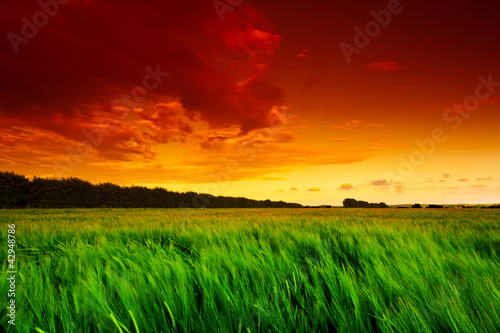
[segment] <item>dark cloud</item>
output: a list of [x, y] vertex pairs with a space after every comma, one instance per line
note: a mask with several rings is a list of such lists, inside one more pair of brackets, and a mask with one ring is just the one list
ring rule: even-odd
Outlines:
[[[272, 33], [272, 28], [258, 12], [247, 3], [243, 3], [232, 12], [226, 12], [222, 23], [211, 1], [194, 0], [174, 1], [151, 0], [147, 6], [130, 0], [72, 0], [66, 5], [60, 5], [58, 13], [25, 44], [18, 45], [19, 51], [17, 55], [7, 37], [1, 43], [0, 82], [0, 126], [20, 126], [51, 131], [71, 140], [82, 140], [82, 130], [97, 129], [101, 121], [119, 121], [117, 131], [105, 139], [107, 143], [99, 146], [100, 151], [111, 149], [116, 156], [121, 155], [119, 147], [135, 142], [125, 150], [132, 154], [150, 155], [148, 146], [160, 142], [167, 142], [174, 137], [189, 135], [193, 130], [188, 121], [203, 120], [215, 129], [235, 126], [244, 132], [276, 125], [272, 109], [284, 101], [282, 89], [266, 83], [266, 74], [272, 63], [272, 57], [279, 45], [280, 36]], [[41, 9], [36, 2], [20, 2], [14, 6], [8, 2], [0, 4], [0, 31], [5, 36], [11, 32], [22, 36], [23, 17], [30, 19]], [[153, 88], [147, 92], [147, 98], [133, 105], [122, 98], [141, 91], [133, 88], [143, 86]], [[175, 112], [164, 106], [173, 102], [180, 103]], [[291, 140], [290, 136], [281, 139]]]
[[377, 180], [371, 181], [371, 185], [376, 186], [387, 186], [389, 185], [388, 181], [384, 179], [385, 180]]
[[343, 183], [345, 184], [341, 184], [339, 187], [339, 190], [352, 190], [354, 188], [353, 185], [347, 183]]

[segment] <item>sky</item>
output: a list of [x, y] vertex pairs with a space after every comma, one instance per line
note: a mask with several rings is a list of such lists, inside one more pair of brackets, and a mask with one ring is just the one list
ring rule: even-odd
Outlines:
[[0, 3], [0, 32], [3, 36], [0, 47], [0, 171], [11, 171], [31, 177], [77, 177], [95, 183], [108, 182], [232, 196], [295, 202], [305, 205], [341, 205], [345, 198], [392, 204], [415, 203], [500, 203], [500, 64], [498, 0], [302, 1], [226, 0], [151, 0], [144, 3], [127, 0], [60, 0], [22, 1], [7, 0]]

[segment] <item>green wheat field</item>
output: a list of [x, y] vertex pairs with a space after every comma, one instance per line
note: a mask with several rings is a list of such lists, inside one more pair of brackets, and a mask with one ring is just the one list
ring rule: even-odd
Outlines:
[[468, 209], [419, 210], [407, 209], [67, 209], [63, 210], [0, 210], [2, 238], [0, 292], [4, 300], [9, 291], [7, 251], [7, 225], [16, 224], [16, 326], [9, 325], [5, 300], [1, 310], [1, 331], [14, 332], [351, 332], [500, 332], [500, 213], [496, 210]]

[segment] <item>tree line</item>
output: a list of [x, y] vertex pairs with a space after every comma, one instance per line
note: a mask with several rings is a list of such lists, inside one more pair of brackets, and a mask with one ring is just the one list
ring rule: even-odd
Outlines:
[[383, 202], [377, 203], [369, 203], [365, 201], [360, 201], [350, 198], [348, 198], [343, 201], [343, 206], [346, 208], [389, 208], [389, 206]]
[[89, 182], [74, 177], [57, 179], [53, 178], [43, 178], [35, 177], [31, 180], [23, 175], [19, 175], [12, 172], [0, 172], [0, 208], [302, 208], [301, 204], [288, 203], [281, 201], [277, 202], [269, 200], [254, 200], [241, 197], [235, 197], [215, 196], [191, 192], [180, 193], [171, 191], [158, 187], [152, 189], [140, 186], [121, 186], [107, 182], [95, 185]]

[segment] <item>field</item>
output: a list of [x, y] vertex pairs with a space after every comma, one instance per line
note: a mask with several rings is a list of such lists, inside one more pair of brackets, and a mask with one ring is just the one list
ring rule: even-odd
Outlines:
[[500, 213], [494, 210], [306, 209], [219, 209], [215, 210], [135, 209], [0, 210], [2, 238], [0, 293], [6, 296], [9, 290], [6, 238], [9, 223], [16, 225], [16, 329], [7, 323], [6, 300], [2, 306], [1, 327], [6, 332], [334, 332], [500, 332]]

